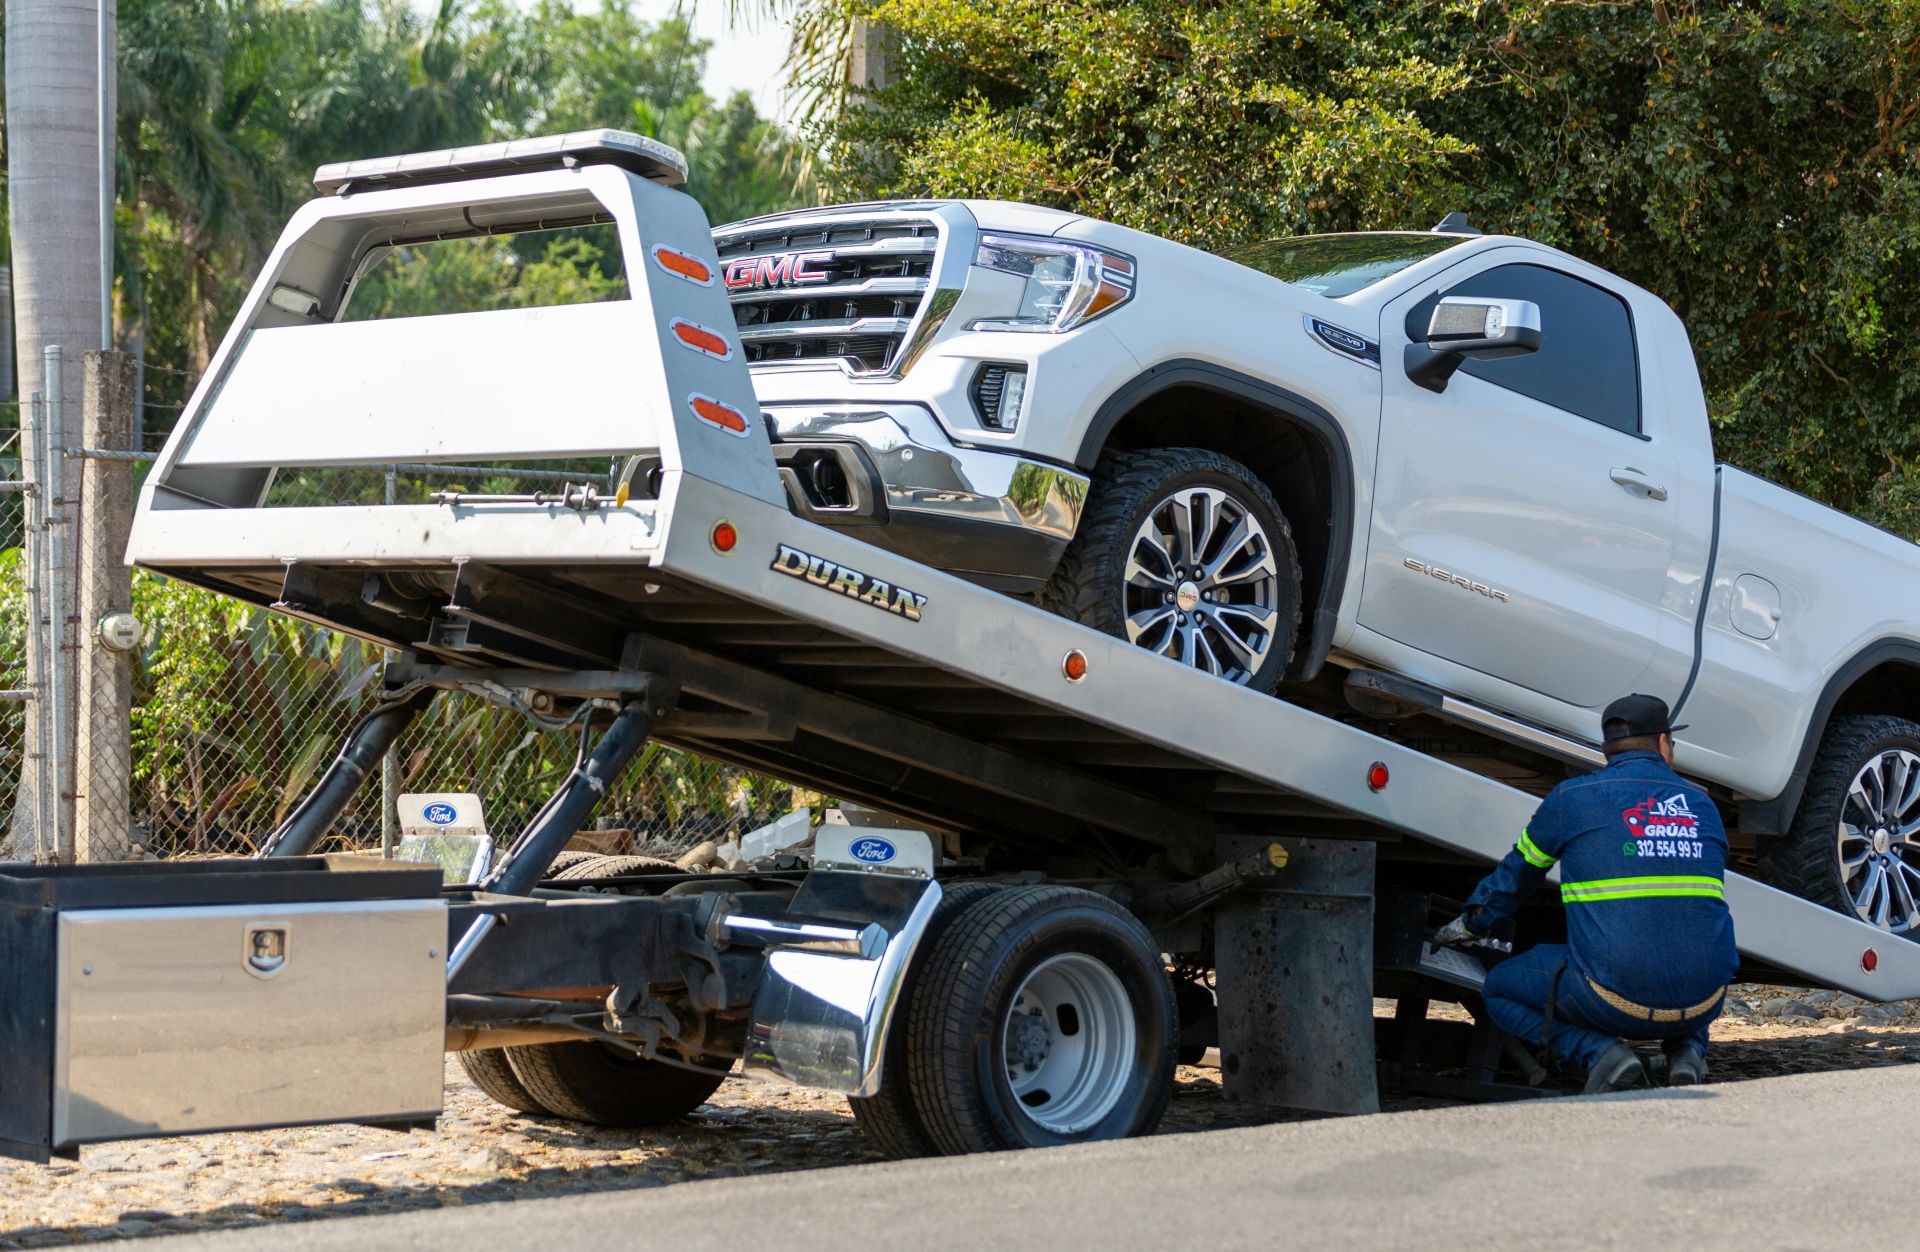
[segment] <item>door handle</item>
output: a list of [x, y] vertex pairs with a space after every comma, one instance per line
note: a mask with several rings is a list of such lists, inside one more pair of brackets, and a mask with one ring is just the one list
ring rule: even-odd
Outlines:
[[1643, 491], [1650, 500], [1663, 501], [1668, 498], [1668, 491], [1665, 487], [1655, 483], [1641, 471], [1630, 467], [1615, 467], [1610, 472], [1611, 481], [1625, 488]]

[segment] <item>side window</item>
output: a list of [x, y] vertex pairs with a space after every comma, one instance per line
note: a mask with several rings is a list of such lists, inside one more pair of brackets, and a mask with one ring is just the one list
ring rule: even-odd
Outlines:
[[1501, 297], [1533, 301], [1541, 308], [1542, 344], [1532, 355], [1463, 363], [1462, 372], [1615, 429], [1637, 435], [1641, 428], [1637, 356], [1629, 309], [1617, 296], [1589, 283], [1554, 270], [1531, 264], [1510, 264], [1485, 271], [1418, 303], [1406, 318], [1408, 338], [1423, 342], [1434, 305], [1442, 295]]

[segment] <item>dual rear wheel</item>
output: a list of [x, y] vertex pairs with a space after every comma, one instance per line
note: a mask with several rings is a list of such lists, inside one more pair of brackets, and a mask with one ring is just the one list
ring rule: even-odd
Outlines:
[[534, 1115], [553, 1115], [599, 1125], [636, 1128], [658, 1125], [684, 1117], [708, 1099], [724, 1080], [725, 1073], [698, 1071], [636, 1056], [609, 1044], [587, 1041], [538, 1044], [460, 1053], [460, 1063], [471, 1081], [489, 1098], [514, 1111]]
[[[895, 1157], [956, 1154], [1119, 1138], [1150, 1133], [1159, 1123], [1171, 1094], [1178, 1043], [1178, 1011], [1158, 945], [1137, 919], [1106, 897], [1074, 887], [962, 883], [948, 891], [918, 948], [888, 1034], [880, 1093], [850, 1102], [856, 1118], [882, 1153]], [[565, 1042], [461, 1053], [461, 1064], [477, 1088], [507, 1108], [613, 1126], [651, 1126], [685, 1116], [711, 1096], [725, 1077], [644, 1059], [596, 1042]]]
[[1125, 910], [1093, 892], [1060, 886], [962, 886], [952, 893], [922, 944], [889, 1037], [880, 1095], [852, 1102], [856, 1117], [883, 1152], [896, 1157], [968, 1153], [1119, 1138], [1149, 1133], [1158, 1125], [1172, 1090], [1179, 1019], [1160, 953], [1149, 932]]

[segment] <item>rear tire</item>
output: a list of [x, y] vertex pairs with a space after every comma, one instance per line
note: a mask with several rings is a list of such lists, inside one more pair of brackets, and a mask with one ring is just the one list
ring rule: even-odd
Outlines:
[[564, 850], [558, 854], [546, 872], [545, 879], [551, 879], [568, 869], [587, 861], [596, 859], [606, 854], [574, 849], [576, 850]]
[[469, 1079], [485, 1095], [496, 1103], [516, 1112], [527, 1114], [543, 1114], [551, 1111], [541, 1104], [516, 1076], [503, 1048], [458, 1052], [459, 1063]]
[[1025, 886], [1001, 890], [968, 906], [926, 955], [922, 985], [910, 1007], [908, 1071], [914, 1101], [931, 1143], [944, 1153], [956, 1154], [1122, 1138], [1150, 1133], [1158, 1124], [1171, 1094], [1178, 1034], [1177, 1013], [1159, 947], [1138, 920], [1107, 898], [1075, 887]]
[[[1763, 875], [1772, 885], [1910, 938], [1920, 939], [1920, 724], [1893, 716], [1848, 716], [1833, 719], [1823, 737], [1791, 829], [1768, 849], [1762, 863]], [[1903, 839], [1902, 828], [1917, 828]]]
[[708, 1099], [727, 1075], [698, 1072], [632, 1055], [598, 1042], [587, 1041], [528, 1045], [504, 1049], [514, 1075], [532, 1099], [557, 1116], [605, 1126], [644, 1128], [682, 1118]]
[[1229, 457], [1201, 448], [1165, 448], [1106, 455], [1095, 470], [1086, 508], [1073, 541], [1036, 602], [1053, 612], [1266, 694], [1275, 690], [1292, 656], [1301, 617], [1302, 577], [1289, 523], [1269, 490], [1250, 469]]
[[936, 1155], [939, 1151], [927, 1133], [913, 1100], [908, 1071], [908, 1022], [910, 1007], [925, 980], [922, 972], [926, 958], [955, 918], [973, 903], [999, 889], [998, 884], [964, 881], [945, 891], [918, 946], [918, 954], [908, 973], [900, 1002], [896, 1007], [883, 1054], [881, 1091], [871, 1097], [849, 1097], [848, 1102], [857, 1123], [882, 1154], [894, 1160]]
[[572, 864], [548, 875], [551, 881], [574, 881], [637, 874], [680, 872], [674, 862], [657, 857], [633, 855], [592, 854], [589, 859]]

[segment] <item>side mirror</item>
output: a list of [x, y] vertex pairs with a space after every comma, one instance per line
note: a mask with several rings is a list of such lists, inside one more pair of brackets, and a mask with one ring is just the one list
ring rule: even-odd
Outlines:
[[1443, 393], [1452, 375], [1466, 359], [1496, 359], [1535, 352], [1541, 344], [1541, 315], [1538, 305], [1529, 301], [1474, 297], [1445, 297], [1437, 303], [1430, 319], [1425, 343], [1408, 344], [1405, 353], [1405, 369], [1410, 380], [1431, 391]]

